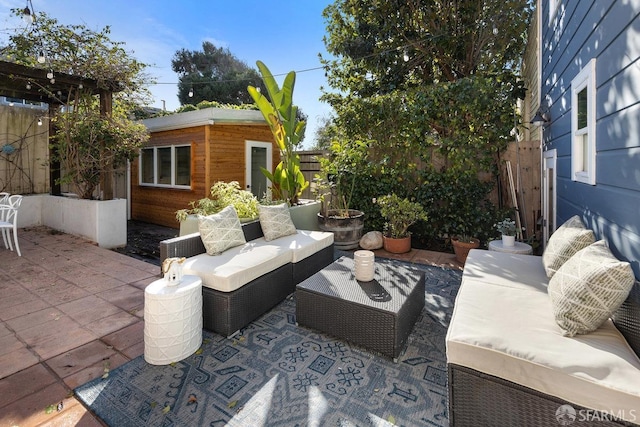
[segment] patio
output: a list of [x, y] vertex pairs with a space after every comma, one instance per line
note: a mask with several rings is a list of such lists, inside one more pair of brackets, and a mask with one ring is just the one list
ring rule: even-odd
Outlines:
[[[81, 238], [57, 232], [44, 226], [19, 230], [22, 257], [1, 247], [2, 263], [0, 293], [0, 425], [34, 426], [39, 425], [104, 425], [73, 396], [72, 389], [143, 354], [143, 320], [144, 288], [159, 277], [159, 266], [112, 251], [100, 248]], [[455, 260], [454, 255], [415, 249], [409, 253], [395, 256], [379, 250], [375, 255], [423, 264], [462, 268]]]

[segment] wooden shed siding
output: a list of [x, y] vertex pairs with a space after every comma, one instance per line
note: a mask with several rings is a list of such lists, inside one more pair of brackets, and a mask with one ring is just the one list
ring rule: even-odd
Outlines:
[[[210, 187], [217, 181], [238, 181], [243, 189], [245, 185], [245, 140], [271, 142], [275, 145], [270, 131], [267, 125], [240, 125], [214, 124], [176, 130], [153, 132], [147, 146], [159, 146], [191, 144], [191, 190], [139, 186], [138, 163], [137, 159], [132, 163], [131, 174], [132, 178], [131, 205], [131, 213], [132, 219], [178, 228], [179, 224], [175, 218], [176, 210], [190, 208], [190, 202], [209, 196]], [[273, 156], [274, 168], [280, 160], [279, 152], [274, 145]]]
[[[542, 94], [550, 102], [552, 123], [545, 131], [547, 149], [556, 148], [558, 153], [557, 166], [557, 225], [576, 213], [585, 219], [599, 238], [606, 239], [615, 254], [631, 262], [636, 277], [640, 277], [640, 155], [640, 56], [640, 43], [636, 30], [640, 22], [640, 2], [588, 1], [562, 1], [553, 26], [549, 26], [548, 11], [543, 12], [543, 47]], [[594, 57], [596, 58], [596, 186], [571, 181], [571, 82], [582, 68]]]

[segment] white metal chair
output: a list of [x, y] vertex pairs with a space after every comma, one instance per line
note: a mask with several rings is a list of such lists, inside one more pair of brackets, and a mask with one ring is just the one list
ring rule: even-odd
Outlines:
[[[17, 235], [17, 214], [22, 201], [22, 195], [12, 195], [7, 197], [3, 204], [0, 204], [0, 231], [2, 231], [3, 238], [5, 245], [5, 247], [13, 251], [13, 247], [15, 243], [15, 249], [18, 255], [21, 256]], [[12, 234], [13, 236], [13, 244], [12, 241]]]
[[[4, 192], [0, 192], [0, 206], [5, 206], [8, 202], [8, 198], [10, 195], [10, 193]], [[3, 229], [1, 234], [2, 234], [3, 239], [5, 247], [9, 247], [7, 246], [6, 233], [4, 229]], [[0, 210], [0, 221], [3, 221], [5, 212], [4, 210]]]

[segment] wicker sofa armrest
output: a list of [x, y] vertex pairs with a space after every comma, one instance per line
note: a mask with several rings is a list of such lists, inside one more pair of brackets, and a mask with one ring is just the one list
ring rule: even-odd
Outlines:
[[640, 282], [636, 281], [627, 299], [612, 317], [614, 323], [626, 339], [629, 344], [636, 354], [640, 357]]
[[160, 242], [160, 264], [167, 258], [174, 257], [191, 257], [206, 252], [205, 248], [199, 233], [190, 234], [165, 240]]

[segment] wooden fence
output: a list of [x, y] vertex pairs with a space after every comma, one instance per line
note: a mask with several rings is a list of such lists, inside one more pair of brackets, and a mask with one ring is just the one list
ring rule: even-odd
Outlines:
[[328, 155], [328, 151], [320, 150], [312, 150], [308, 151], [301, 151], [297, 152], [300, 158], [300, 164], [301, 170], [306, 180], [310, 181], [310, 186], [304, 191], [301, 198], [306, 199], [315, 199], [313, 178], [320, 172], [320, 163], [318, 159]]

